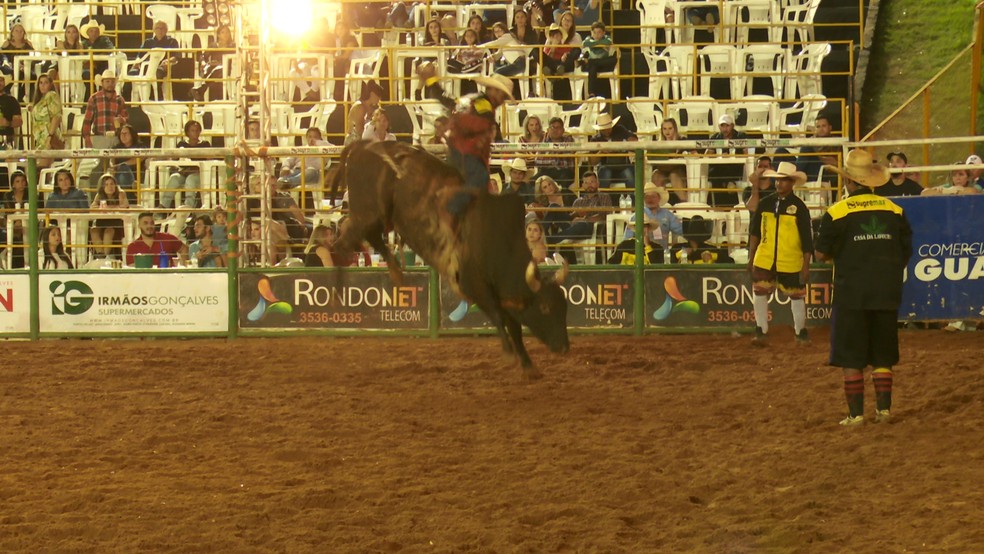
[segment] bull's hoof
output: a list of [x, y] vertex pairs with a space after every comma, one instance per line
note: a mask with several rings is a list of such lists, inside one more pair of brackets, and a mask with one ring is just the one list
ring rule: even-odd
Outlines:
[[532, 382], [540, 380], [543, 376], [541, 372], [536, 368], [532, 366], [523, 368], [524, 377], [527, 382]]

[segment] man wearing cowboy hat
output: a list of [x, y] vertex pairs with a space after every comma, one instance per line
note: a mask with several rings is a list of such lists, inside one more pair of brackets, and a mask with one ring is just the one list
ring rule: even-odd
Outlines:
[[[128, 111], [123, 97], [116, 93], [116, 73], [111, 70], [106, 70], [99, 78], [101, 89], [91, 95], [88, 101], [81, 130], [84, 146], [98, 150], [112, 148], [116, 141], [116, 130], [123, 126], [128, 120]], [[103, 174], [106, 159], [100, 159], [90, 176]]]
[[[644, 188], [644, 211], [647, 221], [654, 222], [651, 238], [661, 245], [661, 250], [665, 250], [668, 246], [668, 239], [670, 231], [678, 236], [683, 236], [683, 229], [680, 219], [674, 214], [663, 206], [668, 205], [669, 199], [669, 194], [665, 187], [659, 187], [652, 183], [647, 183]], [[634, 237], [634, 214], [623, 235], [626, 240]]]
[[816, 245], [817, 260], [833, 259], [834, 266], [833, 319], [831, 329], [830, 364], [843, 369], [844, 389], [850, 415], [839, 424], [852, 427], [864, 423], [864, 369], [870, 364], [876, 396], [875, 423], [889, 419], [892, 400], [893, 367], [899, 360], [897, 320], [901, 301], [904, 272], [912, 253], [911, 228], [902, 209], [890, 200], [875, 195], [872, 189], [883, 186], [889, 181], [889, 169], [874, 162], [866, 150], [852, 150], [847, 155], [844, 168], [823, 166], [843, 177], [849, 196], [830, 207], [822, 218]]
[[516, 158], [502, 164], [503, 170], [508, 172], [509, 180], [508, 186], [502, 190], [502, 194], [518, 194], [523, 200], [526, 205], [532, 203], [535, 195], [534, 185], [530, 180], [536, 172], [534, 168], [528, 168], [525, 158]]
[[802, 186], [806, 181], [806, 175], [789, 162], [781, 162], [777, 169], [763, 172], [764, 177], [775, 179], [776, 194], [761, 199], [758, 208], [752, 216], [749, 228], [749, 269], [752, 275], [754, 312], [756, 324], [754, 346], [764, 346], [769, 326], [769, 297], [777, 287], [789, 297], [797, 343], [807, 343], [805, 295], [809, 276], [809, 266], [813, 252], [813, 238], [812, 223], [809, 210], [805, 203], [793, 193], [794, 186]]
[[[512, 81], [507, 77], [499, 74], [475, 77], [474, 82], [487, 88], [485, 92], [467, 95], [458, 102], [446, 94], [440, 84], [434, 64], [427, 61], [418, 68], [418, 76], [425, 89], [425, 97], [439, 100], [448, 110], [455, 110], [451, 118], [447, 143], [449, 148], [448, 163], [460, 171], [464, 178], [464, 187], [474, 190], [487, 190], [489, 181], [490, 146], [494, 139], [495, 129], [495, 112], [507, 99], [512, 100]], [[456, 194], [448, 203], [448, 211], [456, 218], [464, 212], [471, 200], [471, 194]]]
[[105, 26], [98, 23], [95, 19], [91, 19], [78, 30], [83, 37], [82, 43], [84, 48], [96, 50], [114, 50], [115, 46], [112, 41], [105, 34]]
[[[599, 155], [591, 158], [591, 162], [596, 165], [596, 170], [602, 188], [611, 188], [612, 182], [623, 182], [627, 186], [634, 186], [635, 181], [634, 172], [634, 164], [628, 162], [628, 158], [624, 155]], [[620, 117], [613, 118], [609, 113], [601, 113], [593, 126], [597, 133], [589, 138], [589, 142], [616, 142], [637, 141], [638, 137], [633, 133], [623, 126], [618, 124]]]

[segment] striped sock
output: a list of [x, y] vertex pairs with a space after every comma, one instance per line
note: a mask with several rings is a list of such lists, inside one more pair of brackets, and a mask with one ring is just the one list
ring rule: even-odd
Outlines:
[[877, 368], [873, 370], [872, 378], [876, 394], [876, 406], [878, 410], [890, 410], [892, 402], [893, 371], [889, 368]]
[[864, 379], [863, 374], [859, 374], [853, 375], [844, 375], [844, 390], [851, 418], [863, 415], [864, 407]]

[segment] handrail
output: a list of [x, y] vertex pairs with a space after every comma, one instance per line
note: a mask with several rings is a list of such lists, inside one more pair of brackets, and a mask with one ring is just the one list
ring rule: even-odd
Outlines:
[[962, 50], [943, 68], [938, 72], [912, 95], [898, 108], [889, 115], [860, 140], [862, 142], [866, 141], [871, 137], [902, 111], [908, 107], [931, 86], [941, 79], [944, 73], [957, 63], [962, 56], [975, 47], [975, 43], [971, 43]]

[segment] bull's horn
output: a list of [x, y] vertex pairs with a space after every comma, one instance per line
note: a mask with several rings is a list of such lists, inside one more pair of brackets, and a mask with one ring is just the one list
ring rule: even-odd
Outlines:
[[531, 290], [535, 293], [539, 291], [541, 284], [537, 276], [537, 265], [532, 259], [526, 268], [525, 277], [526, 282]]
[[569, 265], [565, 258], [564, 258], [559, 254], [555, 254], [554, 259], [557, 263], [563, 266], [554, 274], [553, 279], [556, 284], [561, 285], [563, 284], [567, 277], [569, 272]]

